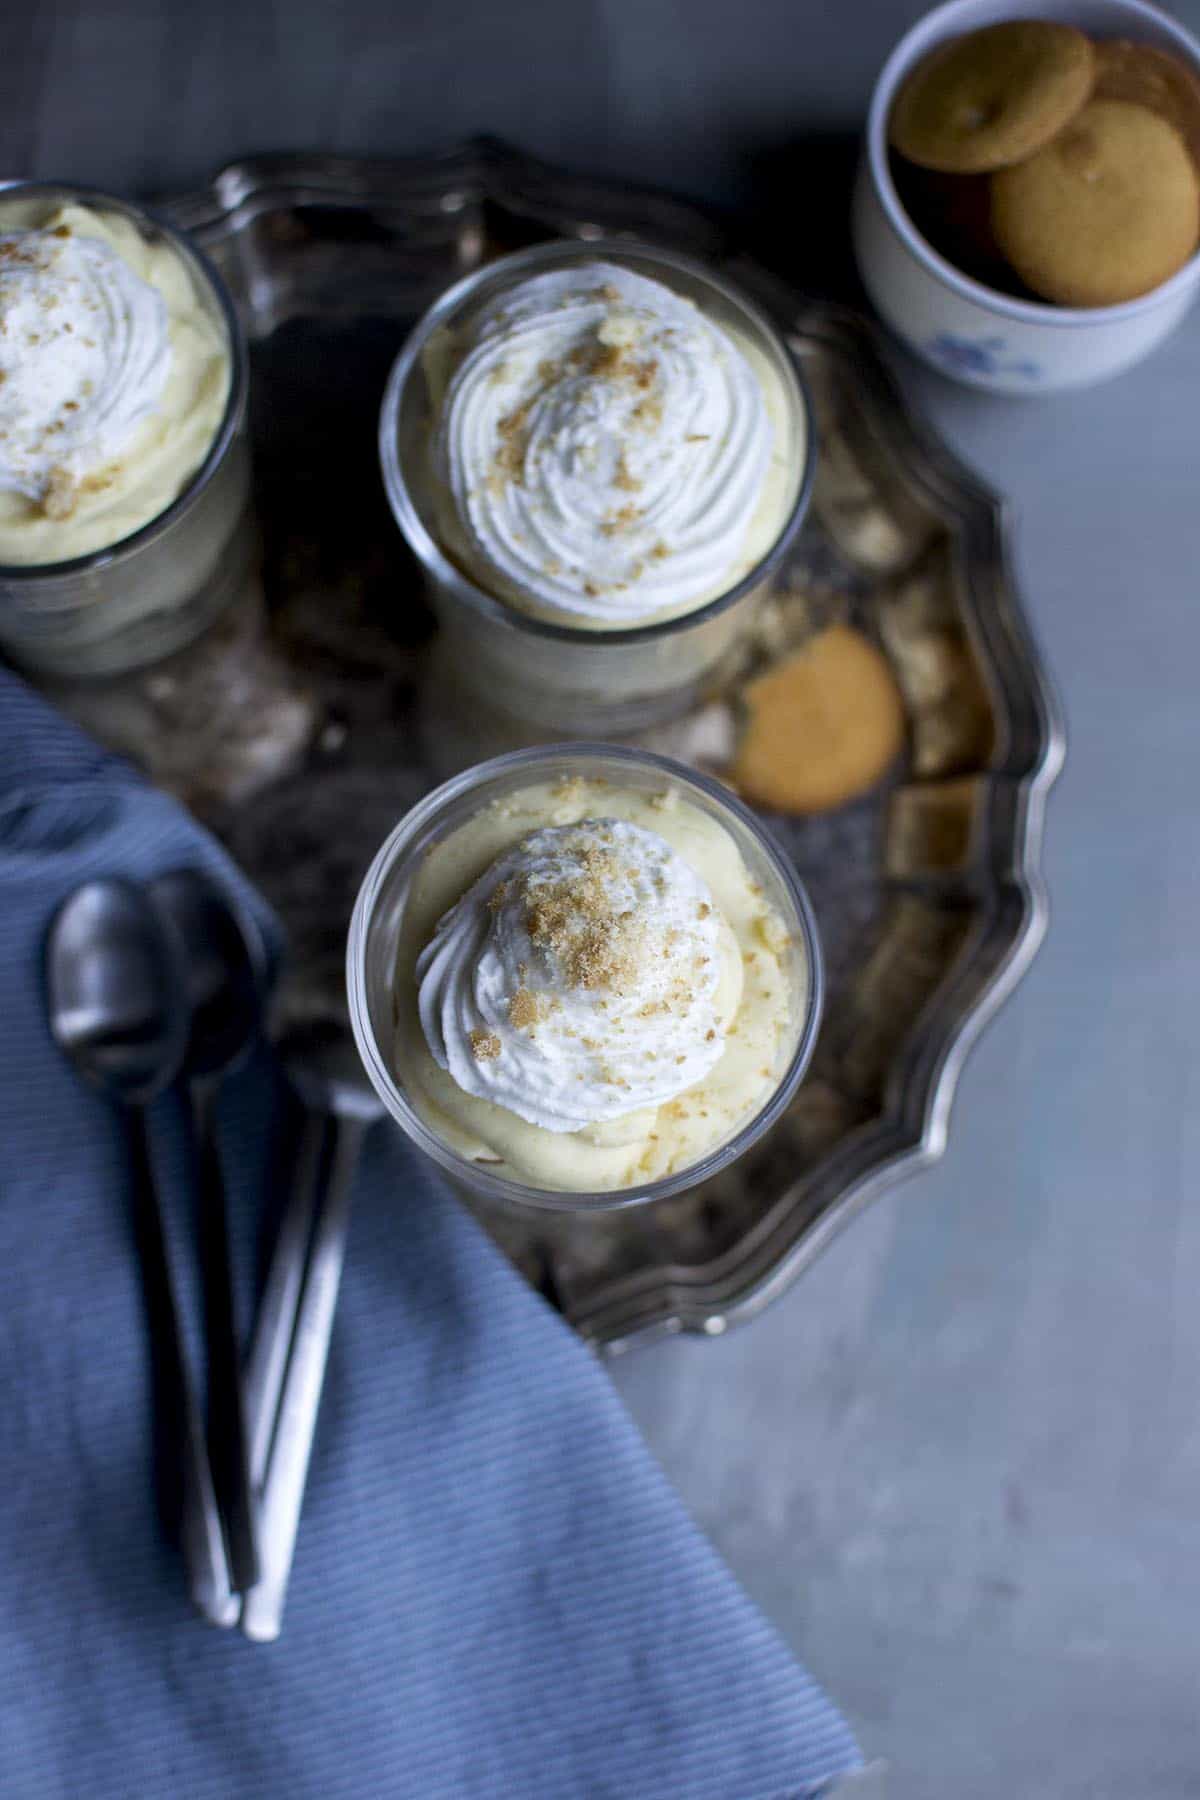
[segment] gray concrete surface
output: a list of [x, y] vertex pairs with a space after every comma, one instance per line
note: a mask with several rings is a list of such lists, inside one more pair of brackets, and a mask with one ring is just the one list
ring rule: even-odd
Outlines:
[[[1047, 859], [1055, 921], [1032, 974], [971, 1058], [943, 1164], [881, 1202], [766, 1317], [724, 1341], [661, 1344], [617, 1366], [618, 1384], [670, 1474], [743, 1580], [849, 1711], [868, 1749], [889, 1759], [896, 1800], [1187, 1800], [1200, 1795], [1200, 1085], [1196, 1024], [1200, 987], [1200, 756], [1196, 696], [1200, 649], [1200, 314], [1151, 363], [1102, 389], [1049, 403], [989, 402], [905, 366], [905, 379], [948, 437], [1017, 507], [1016, 550], [1031, 613], [1065, 698], [1072, 750], [1050, 810]], [[341, 4], [67, 0], [0, 16], [0, 167], [15, 174], [67, 175], [146, 192], [193, 184], [217, 162], [251, 149], [426, 150], [473, 130], [495, 130], [545, 155], [739, 204], [755, 217], [778, 264], [817, 287], [846, 285], [845, 170], [875, 69], [919, 6], [912, 1], [532, 0]], [[1200, 28], [1200, 0], [1177, 12]]]

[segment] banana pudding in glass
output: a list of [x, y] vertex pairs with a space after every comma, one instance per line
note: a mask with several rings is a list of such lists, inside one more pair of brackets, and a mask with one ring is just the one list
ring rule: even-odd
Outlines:
[[781, 1107], [799, 1079], [815, 1026], [820, 981], [811, 919], [795, 878], [739, 805], [682, 767], [638, 752], [571, 748], [504, 757], [446, 785], [401, 823], [365, 882], [352, 929], [349, 968], [352, 1012], [367, 1068], [386, 1103], [418, 1140], [473, 1187], [559, 1205], [676, 1191], [744, 1147]]
[[419, 559], [462, 683], [493, 705], [552, 729], [632, 727], [680, 711], [749, 627], [768, 578], [798, 528], [807, 498], [811, 447], [806, 403], [793, 359], [767, 318], [717, 275], [684, 257], [621, 242], [583, 247], [559, 241], [486, 266], [443, 298], [416, 328], [393, 368], [381, 418], [380, 453], [392, 510]]
[[246, 510], [248, 466], [243, 430], [246, 380], [245, 356], [229, 302], [214, 275], [185, 241], [135, 209], [97, 193], [18, 183], [0, 191], [0, 647], [34, 671], [68, 675], [107, 674], [166, 653], [201, 630], [232, 592], [229, 544]]
[[443, 543], [453, 558], [478, 584], [523, 613], [596, 631], [666, 619], [694, 610], [737, 583], [774, 546], [793, 504], [787, 394], [780, 372], [745, 333], [718, 323], [665, 284], [615, 264], [591, 259], [525, 279], [493, 300], [468, 325], [442, 328], [428, 343], [423, 360], [434, 425], [431, 442], [433, 496]]

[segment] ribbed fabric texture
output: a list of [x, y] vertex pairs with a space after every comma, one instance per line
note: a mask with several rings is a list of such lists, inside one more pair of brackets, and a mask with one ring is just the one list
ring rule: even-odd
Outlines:
[[[598, 1361], [525, 1285], [389, 1126], [373, 1131], [360, 1173], [345, 1277], [283, 1638], [265, 1647], [207, 1628], [189, 1610], [181, 1563], [161, 1529], [154, 1501], [149, 1356], [126, 1209], [123, 1136], [107, 1104], [80, 1086], [50, 1040], [43, 1013], [41, 951], [52, 910], [77, 883], [98, 872], [142, 877], [187, 861], [239, 882], [220, 851], [175, 805], [84, 739], [11, 676], [0, 676], [0, 1789], [23, 1800], [412, 1797], [429, 1800], [772, 1800], [816, 1794], [860, 1761], [847, 1728], [692, 1525], [632, 1427]], [[248, 1313], [264, 1184], [279, 1172], [295, 1123], [265, 1051], [226, 1088], [221, 1124]], [[189, 1250], [190, 1198], [174, 1100], [154, 1109], [155, 1143], [177, 1254]]]

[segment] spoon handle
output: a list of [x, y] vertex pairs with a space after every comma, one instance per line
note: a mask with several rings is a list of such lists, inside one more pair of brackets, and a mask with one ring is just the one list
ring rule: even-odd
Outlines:
[[199, 1201], [199, 1239], [204, 1291], [209, 1373], [208, 1445], [218, 1502], [225, 1527], [233, 1585], [240, 1594], [252, 1587], [258, 1576], [258, 1554], [242, 1391], [241, 1360], [236, 1324], [226, 1196], [214, 1127], [214, 1091], [212, 1083], [194, 1082], [191, 1094]]
[[242, 1632], [254, 1641], [270, 1641], [279, 1636], [313, 1444], [343, 1264], [355, 1171], [366, 1124], [357, 1118], [334, 1118], [334, 1137], [327, 1189], [318, 1209], [311, 1252], [303, 1286], [261, 1506], [262, 1577], [245, 1597], [241, 1617]]
[[266, 1477], [309, 1246], [326, 1130], [326, 1114], [313, 1112], [305, 1116], [299, 1155], [271, 1256], [266, 1282], [258, 1311], [244, 1385], [244, 1401], [249, 1434], [250, 1473], [255, 1492], [260, 1493]]
[[232, 1589], [226, 1551], [205, 1444], [200, 1413], [186, 1363], [179, 1312], [142, 1109], [130, 1108], [124, 1110], [131, 1184], [133, 1220], [143, 1275], [151, 1340], [170, 1398], [172, 1419], [177, 1429], [182, 1495], [181, 1539], [193, 1603], [208, 1622], [226, 1629], [236, 1623], [240, 1604]]

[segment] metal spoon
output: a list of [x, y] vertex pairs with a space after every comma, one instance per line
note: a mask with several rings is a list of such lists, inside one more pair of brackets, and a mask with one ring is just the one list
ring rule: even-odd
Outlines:
[[155, 1350], [172, 1397], [182, 1475], [182, 1544], [193, 1602], [207, 1620], [225, 1628], [236, 1622], [240, 1605], [232, 1587], [199, 1412], [188, 1371], [159, 1198], [155, 1184], [143, 1108], [178, 1075], [189, 1028], [172, 944], [144, 893], [128, 881], [106, 878], [84, 884], [65, 901], [51, 924], [46, 947], [45, 970], [50, 1029], [81, 1077], [120, 1106], [127, 1137], [134, 1225], [140, 1253]]
[[215, 1103], [222, 1080], [246, 1056], [259, 1028], [266, 956], [254, 928], [243, 926], [214, 884], [196, 869], [184, 868], [161, 875], [148, 886], [150, 899], [175, 935], [182, 957], [191, 1022], [183, 1069], [189, 1090], [199, 1196], [199, 1243], [203, 1271], [209, 1366], [208, 1447], [215, 1486], [225, 1526], [234, 1588], [243, 1593], [255, 1584], [259, 1570], [255, 1510], [248, 1452], [230, 1250], [226, 1192], [215, 1135]]
[[[308, 1161], [293, 1192], [268, 1277], [266, 1297], [251, 1359], [247, 1390], [256, 1397], [251, 1429], [256, 1441], [270, 1439], [260, 1511], [262, 1572], [259, 1582], [245, 1597], [241, 1620], [243, 1634], [256, 1641], [272, 1641], [280, 1632], [334, 1320], [350, 1216], [353, 1182], [363, 1138], [384, 1109], [365, 1077], [349, 1032], [341, 1025], [319, 1024], [294, 1028], [279, 1046], [290, 1079], [312, 1120], [323, 1121], [324, 1159], [307, 1139]], [[315, 1213], [312, 1240], [294, 1319], [278, 1298], [296, 1286], [310, 1219]], [[313, 1201], [321, 1170], [327, 1172], [325, 1193]], [[283, 1374], [276, 1391], [274, 1370]]]

